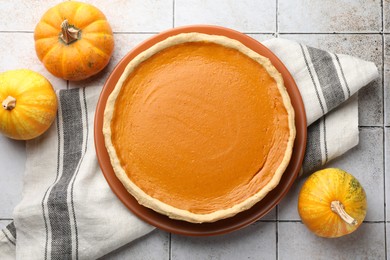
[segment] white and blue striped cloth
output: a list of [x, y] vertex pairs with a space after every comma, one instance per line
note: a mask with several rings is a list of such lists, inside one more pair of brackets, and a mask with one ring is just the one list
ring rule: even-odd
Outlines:
[[[58, 118], [49, 131], [42, 136], [26, 143], [27, 160], [22, 200], [14, 211], [14, 221], [0, 232], [0, 259], [96, 259], [153, 230], [153, 228], [136, 218], [112, 193], [101, 172], [96, 158], [93, 137], [93, 122], [96, 103], [102, 87], [90, 86], [82, 89], [61, 90], [58, 94], [59, 102]], [[373, 63], [344, 55], [338, 55], [278, 38], [264, 42], [282, 61], [291, 72], [300, 90], [305, 106], [308, 122], [308, 139], [307, 150], [303, 166], [303, 172], [309, 173], [334, 158], [344, 153], [358, 143], [358, 107], [356, 94], [359, 89], [378, 77], [378, 71]]]

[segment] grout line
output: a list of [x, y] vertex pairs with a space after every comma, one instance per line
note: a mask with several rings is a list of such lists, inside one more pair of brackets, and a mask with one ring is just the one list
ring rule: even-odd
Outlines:
[[122, 32], [113, 32], [114, 36], [116, 34], [120, 35], [121, 34], [157, 34], [160, 32], [151, 32], [153, 31], [149, 32], [129, 32], [131, 31], [127, 32], [126, 31]]
[[275, 31], [240, 31], [241, 33], [246, 34], [261, 35], [267, 34], [270, 35], [274, 35], [275, 33]]
[[255, 222], [255, 223], [259, 222], [266, 223], [274, 223], [278, 221], [278, 220], [275, 219], [275, 220], [270, 219], [266, 220], [268, 219], [264, 220], [260, 219], [256, 221]]
[[259, 33], [247, 32], [243, 32], [244, 34], [251, 35], [275, 35], [275, 33], [273, 32]]
[[[319, 32], [280, 32], [278, 27], [278, 29], [277, 34], [282, 35], [382, 35], [382, 31], [364, 32]], [[276, 34], [276, 32], [273, 33], [268, 31], [258, 32], [247, 32], [243, 31], [242, 33], [247, 34]]]
[[275, 246], [276, 254], [275, 252], [276, 260], [280, 259], [279, 258], [279, 253], [278, 255], [279, 249], [279, 226], [278, 222], [279, 224], [278, 215], [278, 204], [276, 207], [276, 219], [277, 219], [275, 223], [275, 244], [276, 242]]
[[13, 219], [11, 218], [0, 218], [0, 221], [13, 221]]
[[278, 220], [279, 223], [302, 223], [302, 221], [300, 220]]
[[385, 127], [383, 126], [372, 126], [362, 125], [357, 126], [359, 127], [359, 129], [363, 128], [364, 129], [382, 129]]
[[270, 223], [286, 223], [284, 222], [290, 223], [303, 222], [299, 220], [261, 220], [261, 219], [255, 222]]
[[[381, 5], [382, 27], [382, 31], [381, 35], [382, 41], [382, 66], [381, 70], [382, 74], [382, 114], [383, 126], [385, 126], [385, 87], [384, 83], [385, 71], [384, 67], [385, 67], [385, 52], [384, 21], [384, 0], [381, 0]], [[387, 259], [387, 233], [386, 222], [387, 218], [386, 213], [386, 173], [386, 134], [385, 127], [383, 127], [383, 161], [383, 173], [384, 205], [384, 221], [385, 219], [384, 228], [384, 243], [385, 249], [384, 253], [385, 255], [385, 259]]]
[[1, 29], [0, 33], [34, 33], [34, 31], [26, 31], [28, 30], [24, 31], [23, 30], [21, 31], [16, 31], [18, 30], [12, 31], [13, 30], [9, 31], [2, 31]]
[[[255, 222], [258, 223], [258, 222], [265, 223], [299, 223], [303, 224], [304, 223], [300, 220], [259, 220]], [[390, 219], [389, 221], [382, 220], [374, 221], [376, 220], [370, 221], [365, 220], [363, 223], [370, 224], [377, 224], [386, 223], [390, 223]]]
[[172, 254], [171, 243], [171, 238], [172, 234], [170, 233], [169, 232], [169, 237], [168, 246], [169, 244], [168, 251], [168, 256], [169, 260], [173, 259], [172, 258]]
[[[306, 35], [310, 34], [315, 35], [389, 35], [390, 33], [390, 32], [375, 31], [369, 32], [350, 32], [346, 31], [334, 32], [286, 32], [280, 32], [278, 26], [277, 28], [277, 32], [265, 31], [242, 31], [242, 33], [247, 34], [275, 34], [286, 35], [290, 34], [293, 35]], [[113, 34], [157, 34], [161, 32], [162, 31], [113, 31]], [[27, 31], [19, 30], [21, 31], [16, 30], [12, 31], [1, 31], [0, 29], [0, 34], [5, 33], [3, 34], [14, 33], [34, 33], [34, 31], [30, 31], [26, 30]], [[173, 22], [175, 22], [174, 19], [173, 17]]]
[[320, 35], [382, 35], [382, 31], [377, 31], [359, 32], [355, 32], [342, 31], [338, 32], [279, 32], [279, 34], [284, 34], [303, 35], [307, 34]]

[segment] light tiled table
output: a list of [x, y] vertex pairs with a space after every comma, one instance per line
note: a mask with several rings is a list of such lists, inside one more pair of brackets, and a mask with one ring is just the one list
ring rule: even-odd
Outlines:
[[[351, 172], [360, 180], [367, 193], [369, 207], [365, 222], [355, 233], [337, 240], [319, 238], [310, 233], [300, 221], [296, 208], [298, 192], [305, 179], [298, 180], [282, 203], [262, 220], [242, 230], [222, 236], [203, 238], [184, 237], [157, 230], [148, 235], [113, 252], [103, 259], [297, 259], [385, 259], [390, 252], [387, 245], [390, 240], [390, 208], [385, 205], [390, 203], [390, 177], [386, 175], [390, 168], [390, 0], [352, 0], [348, 1], [296, 0], [201, 0], [114, 0], [110, 1], [98, 0], [88, 1], [104, 11], [115, 33], [116, 49], [112, 60], [107, 69], [94, 79], [79, 83], [66, 82], [50, 75], [39, 62], [34, 52], [33, 30], [40, 17], [47, 8], [61, 1], [53, 0], [0, 0], [0, 71], [25, 67], [39, 72], [46, 76], [57, 89], [103, 83], [117, 62], [135, 45], [154, 34], [173, 27], [190, 24], [216, 24], [239, 30], [258, 40], [274, 37], [282, 37], [296, 40], [309, 45], [374, 61], [379, 69], [381, 77], [359, 92], [360, 144], [342, 157], [332, 162], [328, 166], [339, 167]], [[6, 225], [12, 218], [12, 210], [21, 198], [25, 157], [24, 143], [0, 137], [0, 227]]]

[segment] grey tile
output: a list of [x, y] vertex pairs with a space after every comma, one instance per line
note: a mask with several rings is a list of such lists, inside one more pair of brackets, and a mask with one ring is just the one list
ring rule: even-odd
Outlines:
[[359, 105], [358, 109], [359, 113], [359, 126], [383, 126], [383, 93], [382, 77], [380, 74], [380, 78], [377, 79], [361, 89], [358, 93], [358, 101]]
[[55, 89], [66, 88], [66, 81], [60, 79], [50, 74], [39, 60], [36, 54], [35, 49], [33, 35], [32, 33], [0, 33], [0, 42], [2, 43], [0, 46], [0, 65], [1, 71], [26, 68], [37, 72], [41, 74], [47, 78], [51, 83]]
[[386, 244], [387, 256], [389, 256], [390, 254], [390, 223], [386, 223]]
[[178, 26], [194, 24], [207, 24], [223, 26], [244, 32], [274, 32], [276, 28], [276, 1], [258, 0], [240, 0], [242, 1], [224, 0], [203, 1], [193, 0], [175, 0], [175, 26]]
[[[329, 163], [324, 167], [329, 168], [333, 167], [340, 168], [350, 173], [356, 177], [364, 188], [367, 196], [367, 200], [368, 208], [366, 218], [365, 220], [372, 221], [384, 221], [384, 187], [383, 178], [384, 174], [383, 161], [383, 132], [381, 128], [361, 128], [359, 137], [360, 139], [359, 145], [355, 147], [340, 157]], [[279, 220], [300, 220], [297, 210], [297, 202], [300, 189], [306, 179], [305, 177], [297, 181], [283, 201], [279, 204]]]
[[[380, 73], [382, 70], [382, 40], [381, 35], [338, 34], [333, 35], [317, 34], [283, 34], [279, 37], [291, 39], [304, 44], [336, 53], [351, 55], [365, 60], [374, 62], [377, 66]], [[382, 74], [380, 77], [371, 83], [364, 87], [359, 92], [359, 125], [364, 126], [383, 126], [383, 97]]]
[[164, 232], [159, 230], [156, 230], [151, 233], [137, 240], [132, 242], [109, 254], [99, 259], [103, 260], [126, 259], [132, 259], [136, 260], [138, 259], [142, 260], [155, 259], [169, 259], [169, 233]]
[[300, 218], [297, 210], [298, 196], [301, 188], [306, 179], [306, 178], [302, 177], [297, 179], [285, 197], [280, 203], [278, 207], [278, 219], [281, 220], [300, 220]]
[[109, 2], [98, 0], [92, 0], [87, 2], [94, 5], [104, 12], [114, 32], [159, 32], [173, 27], [173, 0], [150, 0], [114, 1]]
[[384, 40], [384, 45], [385, 43], [384, 50], [384, 95], [385, 93], [384, 102], [385, 124], [386, 126], [390, 126], [390, 35], [385, 35]]
[[390, 32], [390, 0], [384, 0], [383, 3], [383, 10], [384, 28], [384, 32]]
[[366, 1], [364, 0], [348, 1], [326, 1], [316, 0], [312, 1], [300, 0], [279, 0], [279, 31], [282, 32], [365, 32], [377, 32], [381, 31], [381, 0]]
[[171, 244], [171, 250], [172, 254], [171, 259], [175, 260], [178, 259], [259, 259], [276, 259], [276, 223], [262, 222], [258, 222], [241, 230], [225, 235], [213, 237], [187, 237], [172, 235]]
[[[86, 1], [95, 6], [105, 14], [114, 32], [156, 32], [172, 28], [173, 24], [173, 0], [144, 0], [122, 1], [112, 1], [108, 2], [99, 0]], [[14, 1], [0, 0], [1, 11], [2, 15], [0, 18], [0, 31], [28, 31], [33, 32], [37, 23], [48, 9], [63, 1], [57, 0], [25, 1]]]
[[118, 46], [114, 50], [113, 55], [109, 63], [106, 68], [104, 68], [101, 72], [94, 76], [88, 79], [82, 81], [76, 82], [70, 82], [69, 85], [71, 87], [78, 87], [99, 86], [103, 86], [108, 77], [120, 60], [130, 51], [137, 45], [154, 35], [155, 34], [116, 34], [114, 38], [115, 40], [115, 46]]
[[0, 31], [33, 31], [36, 25], [39, 21], [42, 15], [51, 7], [63, 1], [57, 0], [52, 0], [30, 1], [14, 1], [0, 0], [1, 11], [0, 22]]
[[307, 45], [340, 54], [345, 54], [355, 56], [362, 59], [374, 62], [379, 68], [382, 63], [382, 42], [381, 35], [377, 34], [290, 34], [281, 34], [279, 38], [286, 38], [294, 40]]
[[277, 207], [274, 207], [271, 211], [260, 219], [260, 221], [264, 221], [275, 220], [277, 219], [276, 213], [277, 215]]
[[363, 223], [355, 232], [337, 239], [322, 238], [317, 236], [312, 233], [300, 222], [294, 223], [279, 223], [278, 236], [279, 234], [278, 245], [279, 259], [297, 260], [312, 259], [385, 259], [385, 235], [383, 223]]
[[265, 41], [269, 39], [275, 38], [274, 34], [249, 34], [251, 33], [247, 34], [247, 35], [260, 42]]
[[17, 141], [9, 139], [3, 136], [0, 136], [0, 163], [2, 170], [0, 170], [1, 175], [0, 188], [1, 193], [0, 200], [0, 218], [12, 218], [13, 210], [20, 201], [22, 197], [22, 188], [25, 165], [26, 158], [25, 147], [25, 142], [21, 141]]

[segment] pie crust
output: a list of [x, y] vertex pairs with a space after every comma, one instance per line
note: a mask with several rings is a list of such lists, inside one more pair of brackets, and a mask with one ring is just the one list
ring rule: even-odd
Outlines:
[[[136, 56], [127, 66], [116, 85], [113, 91], [108, 98], [104, 113], [103, 127], [103, 131], [105, 143], [113, 169], [116, 175], [130, 194], [135, 197], [140, 204], [162, 214], [166, 215], [171, 218], [195, 223], [212, 222], [233, 216], [252, 207], [262, 199], [273, 189], [277, 186], [290, 160], [295, 136], [294, 111], [288, 94], [284, 86], [282, 76], [271, 63], [268, 58], [264, 57], [253, 51], [238, 41], [224, 36], [203, 34], [201, 33], [183, 33], [168, 38], [158, 43]], [[169, 52], [171, 47], [185, 48], [185, 44], [197, 44], [201, 47], [210, 45], [212, 48], [220, 46], [235, 52], [238, 52], [254, 61], [264, 69], [274, 83], [270, 85], [271, 91], [266, 90], [264, 93], [271, 93], [270, 97], [266, 97], [268, 102], [272, 102], [272, 107], [264, 114], [278, 115], [276, 111], [280, 111], [280, 118], [275, 119], [269, 118], [275, 125], [272, 124], [274, 135], [270, 139], [268, 134], [263, 134], [269, 139], [265, 140], [270, 146], [268, 151], [273, 151], [276, 149], [275, 155], [270, 153], [271, 160], [266, 153], [263, 160], [258, 167], [259, 171], [254, 173], [252, 177], [245, 179], [246, 183], [241, 186], [237, 193], [240, 198], [236, 199], [233, 195], [226, 194], [226, 196], [218, 194], [216, 198], [210, 198], [210, 203], [203, 197], [197, 201], [195, 195], [189, 199], [195, 206], [192, 205], [187, 208], [185, 202], [183, 208], [180, 203], [181, 197], [176, 195], [187, 190], [185, 185], [186, 181], [183, 177], [183, 184], [176, 182], [175, 190], [178, 190], [172, 198], [165, 199], [165, 196], [170, 196], [169, 190], [162, 195], [158, 192], [159, 187], [155, 185], [153, 177], [148, 181], [149, 168], [145, 167], [145, 171], [146, 176], [132, 176], [132, 171], [124, 168], [130, 169], [128, 166], [134, 164], [134, 169], [142, 173], [145, 165], [136, 165], [137, 161], [130, 158], [140, 146], [134, 147], [130, 147], [131, 151], [123, 157], [118, 147], [122, 147], [127, 145], [132, 146], [133, 143], [118, 145], [119, 140], [128, 140], [118, 136], [115, 130], [117, 127], [117, 120], [122, 118], [126, 119], [124, 132], [129, 132], [133, 133], [132, 124], [128, 122], [131, 117], [125, 117], [128, 114], [132, 115], [131, 106], [123, 110], [117, 108], [118, 104], [128, 105], [139, 96], [142, 98], [142, 93], [140, 94], [137, 89], [132, 89], [129, 96], [124, 96], [125, 90], [131, 80], [131, 77], [135, 77], [142, 66], [149, 60], [151, 61], [158, 54]], [[250, 126], [254, 125], [256, 131], [257, 123], [253, 121], [251, 117], [246, 121], [247, 115], [239, 115], [240, 120], [246, 123]], [[225, 176], [218, 176], [210, 174], [211, 183], [219, 184], [218, 178], [224, 179]], [[170, 179], [180, 174], [180, 166], [178, 172], [171, 176], [168, 174], [165, 182], [161, 186], [163, 190], [164, 184], [169, 183]], [[203, 188], [205, 193], [214, 188], [206, 185], [197, 190], [201, 194]], [[252, 147], [250, 142], [258, 139], [250, 139], [257, 134], [248, 136], [249, 143], [246, 147]], [[262, 172], [263, 168], [268, 169], [264, 165], [273, 164], [270, 166], [271, 172]], [[152, 151], [161, 149], [160, 153], [164, 151], [165, 147], [160, 147], [155, 143], [156, 145]], [[149, 135], [154, 133], [158, 139], [159, 134], [159, 130], [153, 130]], [[206, 174], [200, 170], [201, 178], [208, 178]], [[256, 101], [257, 103], [253, 107], [261, 107], [260, 101]], [[192, 168], [191, 173], [197, 174], [196, 168]], [[188, 165], [190, 162], [179, 162], [178, 164]], [[262, 150], [254, 145], [253, 149], [257, 151]], [[145, 118], [146, 124], [154, 123]], [[259, 82], [259, 88], [265, 88], [269, 86], [262, 86]], [[218, 133], [218, 129], [214, 129], [212, 133]], [[152, 188], [146, 189], [148, 182]], [[144, 153], [143, 156], [148, 157], [149, 153]], [[234, 161], [235, 157], [225, 161]], [[150, 169], [159, 169], [155, 165]], [[215, 201], [224, 201], [221, 205]], [[240, 148], [240, 145], [234, 147], [236, 150]], [[276, 91], [275, 97], [271, 96], [275, 94], [271, 90]], [[276, 162], [267, 164], [267, 160], [269, 161]], [[258, 138], [262, 136], [259, 131]], [[236, 192], [233, 187], [232, 194]], [[194, 51], [198, 50], [190, 46]], [[189, 142], [192, 140], [189, 134]], [[216, 205], [214, 208], [208, 205]], [[254, 157], [258, 154], [249, 155]], [[162, 164], [164, 168], [164, 161], [161, 161]], [[167, 129], [172, 130], [169, 125]], [[252, 102], [248, 98], [248, 103]], [[268, 128], [263, 131], [268, 132]], [[176, 134], [181, 134], [180, 130]], [[281, 101], [278, 103], [278, 97]], [[257, 182], [251, 182], [256, 179]], [[196, 73], [195, 67], [193, 72]], [[202, 122], [198, 120], [196, 123]], [[138, 141], [142, 143], [138, 137]], [[184, 152], [188, 153], [188, 149]]]

